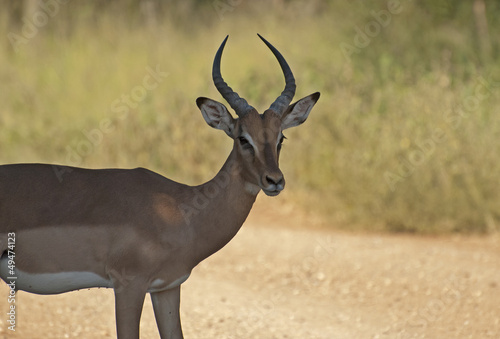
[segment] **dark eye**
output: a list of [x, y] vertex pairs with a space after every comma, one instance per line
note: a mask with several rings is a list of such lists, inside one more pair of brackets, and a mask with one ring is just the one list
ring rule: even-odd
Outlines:
[[249, 141], [244, 137], [239, 137], [238, 139], [242, 147], [243, 146], [250, 145]]
[[282, 147], [282, 145], [284, 141], [287, 138], [283, 135], [282, 135], [277, 146], [278, 151], [280, 151]]
[[253, 147], [248, 140], [244, 137], [240, 136], [238, 139], [241, 146], [244, 150], [250, 150], [253, 154], [254, 152], [254, 151]]

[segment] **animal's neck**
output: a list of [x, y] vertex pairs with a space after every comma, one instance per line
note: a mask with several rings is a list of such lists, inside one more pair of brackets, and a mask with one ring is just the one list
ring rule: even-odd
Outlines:
[[201, 261], [217, 251], [227, 244], [236, 234], [249, 214], [257, 195], [260, 190], [257, 186], [253, 186], [245, 181], [242, 175], [242, 168], [238, 160], [234, 150], [233, 150], [223, 166], [216, 176], [211, 180], [206, 183], [195, 188], [198, 199], [198, 208], [194, 213], [192, 222], [189, 222], [193, 225], [195, 236], [195, 244], [197, 260]]

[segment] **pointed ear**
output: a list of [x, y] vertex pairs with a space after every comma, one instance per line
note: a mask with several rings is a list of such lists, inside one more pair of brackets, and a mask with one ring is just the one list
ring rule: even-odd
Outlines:
[[321, 93], [317, 92], [299, 100], [293, 104], [291, 104], [283, 114], [282, 117], [282, 131], [288, 128], [297, 126], [303, 123], [307, 118], [311, 110], [319, 98]]
[[199, 97], [196, 101], [207, 124], [214, 128], [222, 130], [226, 132], [226, 134], [232, 138], [234, 138], [234, 133], [235, 119], [231, 115], [227, 109], [223, 104], [208, 98], [203, 97]]

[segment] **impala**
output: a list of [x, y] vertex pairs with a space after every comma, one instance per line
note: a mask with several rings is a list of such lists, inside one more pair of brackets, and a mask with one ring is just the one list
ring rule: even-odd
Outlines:
[[[216, 88], [237, 114], [238, 118], [234, 118], [222, 103], [203, 97], [198, 98], [196, 102], [207, 124], [223, 131], [234, 141], [232, 150], [218, 174], [211, 180], [199, 186], [189, 186], [175, 182], [146, 169], [104, 169], [96, 170], [40, 164], [16, 164], [0, 166], [0, 242], [1, 248], [0, 275], [5, 282], [11, 283], [15, 274], [15, 289], [40, 294], [56, 294], [85, 288], [100, 287], [114, 288], [117, 338], [138, 338], [141, 313], [146, 293], [150, 293], [157, 324], [161, 338], [183, 338], [179, 314], [180, 300], [180, 287], [197, 264], [223, 247], [234, 237], [247, 217], [260, 190], [270, 196], [278, 195], [286, 184], [278, 163], [284, 130], [304, 122], [319, 97], [319, 93], [312, 94], [290, 105], [296, 89], [294, 77], [285, 59], [272, 45], [259, 35], [276, 57], [283, 71], [286, 83], [284, 91], [264, 113], [260, 114], [224, 82], [220, 70], [221, 55], [228, 37], [222, 43], [215, 56], [212, 75]], [[15, 258], [7, 256], [15, 239]], [[15, 272], [11, 270], [12, 258], [15, 263]], [[64, 172], [62, 179], [55, 174]]]

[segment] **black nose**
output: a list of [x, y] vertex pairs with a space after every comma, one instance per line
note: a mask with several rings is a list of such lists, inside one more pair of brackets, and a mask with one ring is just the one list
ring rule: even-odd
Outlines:
[[272, 176], [266, 175], [266, 180], [268, 184], [272, 184], [277, 186], [283, 183], [284, 179], [283, 175], [278, 175]]

